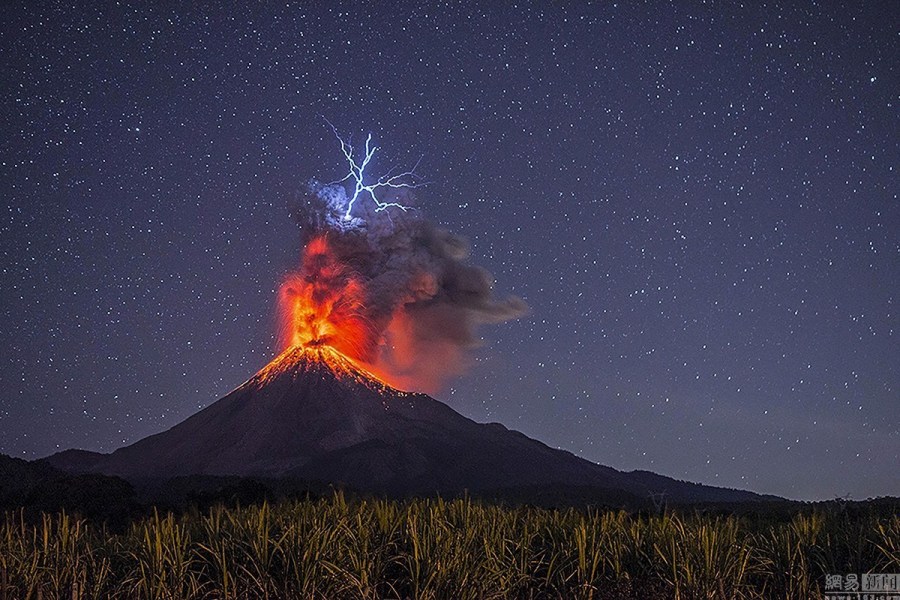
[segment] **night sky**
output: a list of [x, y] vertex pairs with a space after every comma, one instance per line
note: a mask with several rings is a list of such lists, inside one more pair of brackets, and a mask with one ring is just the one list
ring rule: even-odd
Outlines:
[[299, 261], [301, 237], [291, 213], [308, 179], [337, 180], [347, 172], [339, 145], [325, 119], [358, 141], [370, 132], [382, 149], [372, 164], [373, 174], [414, 165], [429, 184], [417, 191], [418, 203], [432, 221], [470, 240], [473, 261], [494, 273], [496, 295], [523, 297], [531, 312], [517, 321], [486, 327], [471, 371], [437, 396], [476, 421], [496, 421], [596, 462], [625, 470], [646, 469], [677, 478], [804, 499], [900, 495], [900, 319], [900, 223], [897, 110], [900, 2], [668, 3], [483, 3], [342, 5], [163, 8], [136, 4], [27, 2], [4, 6], [1, 43], [0, 252], [0, 452], [31, 460], [71, 446], [106, 452], [174, 425], [245, 381], [276, 353], [276, 289]]

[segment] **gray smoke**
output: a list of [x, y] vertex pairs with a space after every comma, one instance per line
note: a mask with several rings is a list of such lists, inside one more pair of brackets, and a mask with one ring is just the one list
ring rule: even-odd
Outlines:
[[[525, 315], [527, 307], [521, 299], [513, 297], [499, 300], [493, 294], [493, 278], [487, 271], [468, 262], [469, 249], [465, 239], [430, 224], [416, 209], [404, 211], [393, 207], [376, 213], [370, 204], [358, 201], [354, 206], [354, 219], [344, 219], [348, 199], [344, 188], [338, 185], [322, 186], [313, 182], [302, 199], [296, 216], [306, 242], [324, 236], [335, 260], [349, 276], [363, 283], [365, 291], [364, 314], [358, 316], [370, 326], [372, 341], [355, 358], [371, 365], [397, 387], [433, 392], [449, 377], [460, 374], [465, 368], [469, 351], [478, 345], [477, 329], [482, 324], [499, 323]], [[403, 190], [397, 190], [403, 194], [394, 200], [410, 206], [414, 200]], [[316, 278], [316, 273], [305, 273], [306, 278]]]

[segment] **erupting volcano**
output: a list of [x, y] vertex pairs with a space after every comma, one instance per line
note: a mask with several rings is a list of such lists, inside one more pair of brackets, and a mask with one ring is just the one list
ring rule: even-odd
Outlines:
[[665, 493], [670, 501], [735, 501], [760, 500], [756, 494], [680, 482], [647, 472], [625, 473], [581, 459], [570, 453], [550, 447], [499, 424], [478, 424], [427, 395], [400, 391], [389, 386], [329, 345], [292, 345], [233, 392], [173, 428], [106, 455], [70, 450], [46, 459], [55, 467], [72, 472], [94, 472], [118, 475], [135, 482], [154, 485], [178, 475], [233, 475], [332, 483], [358, 490], [392, 495], [469, 493], [521, 498], [559, 494], [559, 490], [589, 491], [594, 496], [639, 505], [650, 492]]
[[[478, 424], [425, 394], [403, 391], [434, 389], [464, 368], [466, 353], [477, 345], [476, 327], [521, 316], [526, 306], [519, 299], [495, 300], [489, 273], [468, 263], [464, 240], [430, 224], [411, 208], [410, 196], [377, 198], [373, 191], [380, 186], [398, 194], [409, 188], [394, 176], [367, 186], [348, 146], [341, 142], [356, 184], [352, 198], [341, 184], [311, 185], [297, 216], [306, 240], [298, 270], [286, 276], [279, 290], [281, 354], [234, 391], [178, 425], [109, 454], [68, 451], [49, 457], [50, 464], [69, 471], [114, 474], [133, 480], [164, 479], [179, 475], [227, 475], [272, 477], [343, 484], [361, 490], [401, 494], [459, 493], [539, 486], [574, 486], [616, 491], [644, 499], [649, 491], [667, 493], [670, 500], [743, 500], [759, 498], [751, 493], [688, 484], [645, 472], [622, 473], [550, 447], [498, 424]], [[354, 204], [364, 189], [375, 202]]]
[[371, 377], [380, 379], [367, 364], [375, 354], [377, 347], [377, 332], [371, 321], [365, 317], [366, 290], [364, 283], [348, 267], [337, 261], [324, 235], [311, 239], [305, 248], [301, 272], [289, 276], [280, 288], [279, 305], [283, 344], [286, 348], [319, 349], [309, 355], [325, 361], [337, 370], [348, 360], [367, 372]]
[[[383, 382], [401, 389], [436, 392], [445, 381], [464, 372], [469, 352], [480, 343], [476, 330], [481, 324], [496, 323], [519, 317], [527, 311], [524, 303], [517, 298], [495, 299], [491, 274], [468, 262], [468, 246], [462, 238], [435, 227], [415, 210], [387, 212], [373, 209], [371, 204], [357, 203], [355, 216], [348, 218], [345, 211], [350, 199], [342, 186], [311, 184], [296, 215], [305, 241], [298, 269], [286, 277], [279, 290], [281, 348], [328, 346]], [[403, 207], [413, 201], [406, 195]]]
[[491, 274], [468, 263], [468, 249], [464, 239], [434, 227], [416, 208], [412, 190], [419, 187], [415, 169], [399, 173], [392, 170], [386, 175], [370, 181], [365, 170], [378, 149], [367, 137], [362, 158], [334, 130], [350, 170], [344, 177], [328, 185], [310, 181], [296, 214], [305, 242], [298, 270], [285, 277], [279, 292], [281, 348], [329, 346], [381, 381], [401, 389], [434, 392], [444, 381], [463, 372], [469, 351], [478, 345], [477, 327], [485, 323], [497, 323], [522, 316], [527, 308], [519, 298], [494, 299]]

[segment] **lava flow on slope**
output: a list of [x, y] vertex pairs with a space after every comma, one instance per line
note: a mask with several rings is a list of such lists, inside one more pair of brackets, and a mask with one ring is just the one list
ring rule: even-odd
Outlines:
[[250, 380], [245, 385], [262, 387], [279, 377], [296, 372], [297, 365], [322, 365], [339, 381], [361, 385], [371, 391], [378, 393], [387, 393], [402, 397], [413, 395], [390, 386], [375, 374], [356, 363], [330, 345], [320, 344], [302, 345], [298, 344], [287, 348], [265, 366]]

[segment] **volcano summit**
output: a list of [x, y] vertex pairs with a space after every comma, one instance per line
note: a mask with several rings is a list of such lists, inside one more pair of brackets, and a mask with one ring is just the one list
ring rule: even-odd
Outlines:
[[52, 465], [70, 471], [118, 475], [133, 481], [159, 480], [181, 475], [229, 475], [282, 478], [341, 484], [354, 489], [394, 495], [473, 492], [486, 493], [496, 490], [574, 487], [622, 492], [641, 500], [651, 493], [665, 493], [672, 502], [760, 500], [754, 493], [684, 483], [647, 472], [625, 473], [587, 461], [496, 424], [478, 424], [427, 395], [403, 392], [386, 385], [333, 348], [323, 345], [289, 348], [234, 391], [178, 425], [109, 454], [68, 451], [47, 458]]

